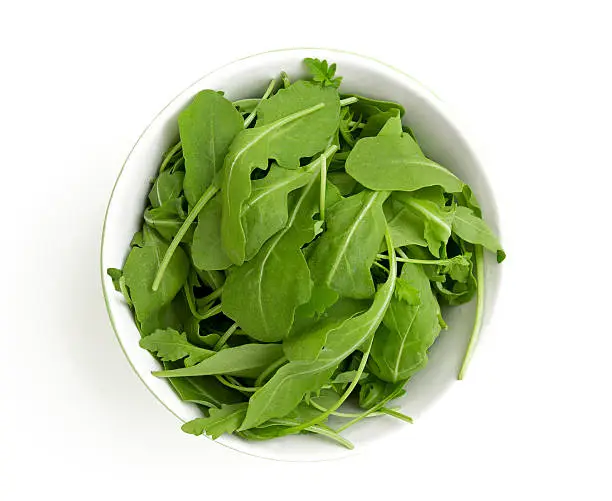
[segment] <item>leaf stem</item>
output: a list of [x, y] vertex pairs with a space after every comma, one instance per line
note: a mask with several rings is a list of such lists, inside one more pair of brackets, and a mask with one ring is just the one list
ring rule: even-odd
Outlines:
[[361, 122], [351, 121], [349, 121], [348, 124], [349, 127], [359, 128], [363, 129], [365, 126], [365, 124]]
[[402, 387], [404, 383], [402, 382], [391, 394], [380, 402], [363, 413], [358, 417], [355, 418], [336, 429], [336, 432], [339, 433], [344, 430], [355, 424], [365, 418], [366, 418], [375, 412], [379, 411], [379, 409], [384, 408], [385, 404], [396, 397], [398, 392]]
[[172, 148], [164, 157], [161, 165], [159, 171], [160, 173], [163, 172], [168, 165], [174, 154], [178, 152], [182, 145], [181, 141], [179, 139], [179, 142], [174, 146]]
[[[361, 413], [347, 413], [334, 411], [330, 414], [338, 417], [349, 418], [357, 417], [361, 415]], [[310, 399], [308, 403], [313, 407], [319, 411], [326, 412], [328, 409], [323, 406], [318, 404]], [[383, 411], [377, 413], [371, 414], [370, 417], [383, 415]]]
[[[431, 260], [423, 259], [416, 259], [400, 257], [396, 258], [398, 262], [402, 262], [415, 264], [432, 265], [441, 265], [450, 264], [458, 260], [459, 257], [463, 257], [463, 254], [455, 257], [446, 259], [435, 259]], [[381, 260], [390, 258], [385, 254], [378, 254], [377, 259]]]
[[195, 220], [199, 213], [208, 202], [217, 192], [219, 188], [213, 184], [202, 194], [202, 195], [196, 204], [189, 213], [177, 233], [168, 247], [160, 265], [152, 285], [153, 291], [158, 291], [161, 281], [173, 255], [191, 225]]
[[475, 262], [477, 286], [477, 298], [475, 319], [472, 331], [460, 370], [457, 379], [462, 380], [475, 350], [478, 340], [483, 318], [484, 310], [484, 264], [483, 247], [480, 245], [475, 245]]
[[255, 392], [260, 388], [250, 387], [246, 387], [239, 384], [235, 384], [231, 382], [225, 377], [220, 375], [215, 375], [216, 379], [224, 385], [230, 388], [243, 392], [248, 392], [250, 393]]
[[119, 280], [119, 287], [121, 292], [125, 298], [126, 302], [129, 307], [132, 307], [133, 305], [126, 283], [125, 277], [126, 276], [122, 275]]
[[[327, 158], [324, 153], [321, 157], [320, 183], [321, 181], [320, 190], [320, 199], [319, 203], [320, 207], [320, 220], [325, 222], [325, 203], [326, 193], [327, 171]], [[334, 153], [337, 148], [334, 144]]]
[[216, 315], [222, 312], [222, 305], [220, 304], [211, 308], [201, 315], [201, 316], [200, 320], [204, 320], [211, 317]]
[[380, 409], [380, 413], [395, 417], [399, 419], [412, 424], [413, 423], [413, 419], [411, 417], [404, 414], [393, 409], [392, 409], [384, 407]]
[[204, 304], [205, 305], [215, 300], [221, 296], [223, 291], [223, 285], [206, 296], [197, 300], [200, 304]]
[[340, 106], [346, 106], [358, 102], [358, 98], [357, 98], [353, 96], [343, 99], [340, 100]]
[[273, 79], [270, 83], [264, 94], [255, 107], [247, 117], [244, 121], [244, 126], [245, 130], [249, 126], [256, 116], [258, 110], [262, 102], [270, 96], [273, 91], [276, 84], [276, 79]]
[[258, 377], [255, 382], [255, 386], [263, 386], [264, 383], [268, 376], [288, 361], [287, 357], [283, 356], [268, 366]]
[[197, 311], [196, 303], [194, 302], [193, 291], [190, 286], [186, 283], [183, 288], [185, 294], [189, 309], [191, 313], [195, 318], [202, 321], [205, 317]]
[[214, 351], [219, 351], [225, 344], [232, 334], [236, 331], [238, 327], [238, 323], [235, 323], [231, 326], [230, 326], [220, 339], [216, 343], [213, 348]]
[[389, 273], [390, 271], [388, 268], [381, 264], [376, 261], [373, 264], [382, 269], [386, 272]]

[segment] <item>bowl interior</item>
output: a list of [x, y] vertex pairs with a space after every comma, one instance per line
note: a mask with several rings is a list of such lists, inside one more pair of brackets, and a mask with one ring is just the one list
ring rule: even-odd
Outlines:
[[[127, 255], [131, 238], [140, 226], [151, 179], [155, 177], [162, 155], [178, 136], [177, 115], [201, 89], [223, 90], [230, 100], [261, 96], [271, 79], [284, 70], [294, 79], [304, 76], [303, 57], [316, 57], [337, 63], [339, 75], [344, 76], [341, 91], [400, 102], [406, 109], [404, 123], [412, 128], [426, 154], [451, 170], [472, 187], [481, 204], [486, 221], [497, 231], [497, 213], [492, 194], [481, 165], [456, 122], [438, 99], [411, 77], [379, 62], [358, 55], [332, 50], [295, 49], [261, 54], [237, 61], [219, 69], [202, 78], [178, 96], [158, 114], [136, 143], [120, 174], [111, 197], [104, 227], [101, 261], [104, 291], [111, 322], [124, 351], [133, 368], [153, 394], [183, 422], [201, 415], [195, 406], [181, 401], [166, 381], [152, 376], [151, 371], [159, 369], [159, 363], [138, 345], [140, 336], [129, 310], [104, 271], [109, 267], [121, 268]], [[265, 442], [248, 442], [233, 436], [222, 436], [218, 442], [248, 454], [283, 460], [321, 460], [357, 453], [391, 440], [408, 440], [415, 427], [389, 417], [366, 419], [342, 434], [355, 443], [354, 452], [312, 436], [292, 436]], [[431, 350], [429, 364], [408, 383], [406, 396], [394, 403], [418, 422], [425, 412], [454, 382], [467, 342], [474, 314], [474, 301], [469, 304], [448, 309], [443, 313], [450, 328], [442, 333]], [[499, 281], [499, 271], [491, 256], [487, 255], [485, 263], [486, 286], [484, 327], [491, 314]]]

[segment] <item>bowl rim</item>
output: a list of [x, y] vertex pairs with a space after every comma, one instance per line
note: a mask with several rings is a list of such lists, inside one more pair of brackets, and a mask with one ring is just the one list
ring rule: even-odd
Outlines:
[[[120, 336], [109, 300], [109, 294], [108, 283], [104, 266], [104, 253], [107, 224], [109, 211], [118, 185], [125, 168], [142, 139], [157, 120], [176, 100], [202, 80], [219, 71], [236, 64], [270, 54], [300, 52], [309, 50], [319, 52], [349, 55], [363, 60], [367, 63], [374, 63], [385, 67], [405, 78], [411, 80], [416, 87], [429, 98], [429, 103], [434, 106], [457, 127], [469, 148], [479, 168], [479, 174], [488, 190], [493, 192], [485, 170], [478, 154], [478, 147], [473, 137], [466, 137], [465, 130], [465, 125], [440, 97], [430, 88], [413, 76], [398, 68], [374, 57], [351, 51], [336, 48], [314, 47], [303, 46], [277, 49], [260, 52], [238, 58], [216, 67], [202, 75], [171, 98], [166, 105], [155, 114], [142, 131], [128, 153], [118, 173], [109, 196], [104, 216], [100, 244], [100, 275], [105, 306], [116, 339], [124, 355], [133, 371], [141, 382], [162, 406], [178, 419], [182, 423], [186, 423], [147, 383], [133, 363], [127, 352]], [[311, 462], [328, 461], [348, 457], [348, 453], [341, 456], [337, 456], [312, 459], [290, 459], [256, 454], [245, 449], [236, 447], [224, 441], [214, 440], [204, 434], [208, 440], [232, 450], [252, 457], [274, 461], [285, 462]], [[495, 197], [489, 202], [492, 207], [491, 213], [487, 219], [495, 225], [500, 241], [502, 236], [499, 226], [499, 212]], [[496, 272], [498, 276], [495, 294], [499, 288], [503, 275], [503, 270], [500, 266]], [[360, 450], [351, 450], [350, 455], [359, 454]], [[481, 328], [481, 334], [486, 324], [486, 319]]]

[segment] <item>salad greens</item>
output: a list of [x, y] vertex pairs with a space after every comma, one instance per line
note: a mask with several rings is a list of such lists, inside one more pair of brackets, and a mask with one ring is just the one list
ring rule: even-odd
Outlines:
[[[500, 243], [483, 218], [473, 191], [449, 170], [426, 156], [409, 128], [401, 123], [407, 112], [397, 103], [341, 93], [335, 64], [308, 58], [304, 62], [312, 78], [296, 80], [283, 73], [269, 84], [262, 97], [231, 101], [215, 89], [200, 91], [178, 117], [179, 140], [166, 152], [150, 191], [141, 230], [134, 235], [124, 267], [107, 270], [116, 290], [123, 294], [142, 336], [140, 346], [155, 355], [164, 368], [152, 374], [167, 379], [181, 398], [200, 407], [203, 416], [183, 425], [184, 432], [216, 438], [231, 432], [247, 440], [265, 440], [296, 433], [318, 435], [349, 448], [353, 445], [338, 433], [370, 416], [388, 416], [411, 422], [411, 418], [387, 405], [405, 393], [404, 385], [427, 363], [429, 350], [446, 326], [441, 307], [462, 304], [478, 296], [474, 328], [460, 373], [462, 378], [477, 341], [484, 308], [484, 250], [496, 253], [499, 263], [506, 257]], [[361, 411], [346, 411], [346, 401]]]

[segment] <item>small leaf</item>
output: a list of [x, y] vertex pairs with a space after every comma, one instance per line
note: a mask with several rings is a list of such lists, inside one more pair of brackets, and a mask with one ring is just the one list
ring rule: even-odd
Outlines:
[[161, 172], [156, 180], [149, 194], [149, 199], [153, 208], [157, 208], [163, 205], [170, 200], [179, 198], [183, 188], [184, 176], [184, 172], [172, 172], [169, 170]]
[[209, 417], [197, 418], [182, 425], [182, 429], [184, 432], [198, 436], [204, 433], [213, 439], [217, 439], [220, 436], [225, 433], [231, 434], [239, 427], [245, 417], [248, 403], [241, 403], [226, 405], [222, 405], [219, 409], [215, 408], [209, 409]]
[[471, 243], [480, 245], [493, 252], [497, 253], [498, 262], [504, 261], [505, 255], [497, 238], [487, 224], [481, 219], [475, 215], [473, 210], [466, 207], [458, 206], [453, 220], [452, 229], [461, 239]]
[[163, 361], [176, 361], [185, 358], [184, 362], [186, 367], [191, 366], [215, 354], [215, 352], [210, 350], [204, 349], [194, 345], [189, 342], [185, 333], [180, 333], [173, 329], [170, 328], [162, 330], [158, 330], [140, 340], [140, 346], [156, 354]]

